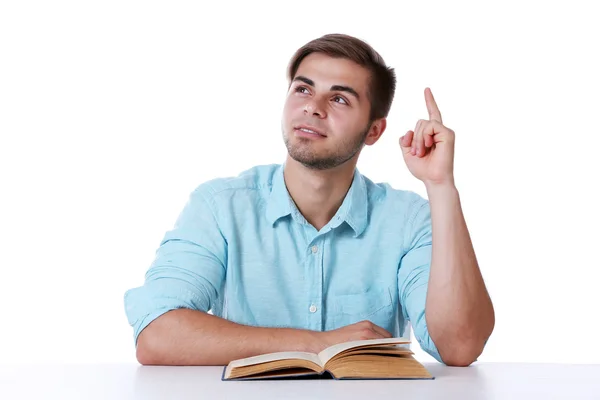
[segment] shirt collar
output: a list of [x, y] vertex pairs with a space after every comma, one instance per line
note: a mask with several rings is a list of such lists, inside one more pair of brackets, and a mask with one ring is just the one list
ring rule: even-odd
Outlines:
[[279, 219], [292, 213], [294, 206], [286, 186], [283, 173], [285, 165], [285, 162], [275, 170], [272, 180], [272, 185], [270, 194], [268, 198], [266, 211], [269, 222], [272, 225]]
[[[332, 230], [345, 221], [354, 231], [354, 237], [358, 237], [366, 228], [368, 216], [367, 188], [364, 178], [356, 167], [350, 188], [345, 197], [340, 207], [330, 222]], [[291, 214], [298, 214], [301, 220], [304, 220], [294, 203], [286, 188], [283, 171], [284, 173], [285, 162], [277, 168], [272, 179], [272, 185], [271, 192], [268, 199], [266, 211], [268, 220], [272, 225], [279, 219]]]

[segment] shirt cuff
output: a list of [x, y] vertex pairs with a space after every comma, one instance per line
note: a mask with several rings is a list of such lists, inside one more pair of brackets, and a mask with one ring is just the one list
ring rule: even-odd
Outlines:
[[136, 347], [138, 337], [142, 330], [148, 326], [151, 322], [166, 312], [176, 309], [183, 308], [199, 310], [206, 312], [208, 307], [208, 300], [203, 301], [183, 284], [171, 281], [166, 283], [154, 282], [148, 283], [144, 286], [131, 289], [125, 292], [124, 299], [125, 311], [130, 325], [133, 329], [133, 336]]

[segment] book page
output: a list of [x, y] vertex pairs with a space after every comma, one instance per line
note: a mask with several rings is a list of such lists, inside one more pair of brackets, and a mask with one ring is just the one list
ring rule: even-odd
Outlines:
[[230, 363], [229, 367], [233, 368], [246, 366], [264, 363], [273, 361], [289, 359], [298, 359], [307, 360], [312, 362], [318, 365], [323, 366], [319, 358], [316, 354], [307, 352], [278, 352], [274, 353], [271, 353], [235, 360]]
[[400, 344], [401, 345], [389, 346], [381, 346], [364, 348], [352, 349], [347, 350], [342, 353], [338, 353], [335, 357], [339, 356], [344, 357], [351, 355], [358, 354], [378, 354], [383, 355], [387, 354], [396, 355], [414, 355], [413, 351], [406, 347], [406, 345]]
[[324, 366], [328, 361], [336, 355], [344, 351], [352, 348], [368, 346], [369, 347], [374, 347], [380, 345], [402, 344], [406, 344], [410, 343], [410, 339], [402, 337], [397, 338], [390, 338], [374, 339], [351, 341], [331, 346], [325, 349], [318, 354], [318, 358], [321, 360], [319, 364]]

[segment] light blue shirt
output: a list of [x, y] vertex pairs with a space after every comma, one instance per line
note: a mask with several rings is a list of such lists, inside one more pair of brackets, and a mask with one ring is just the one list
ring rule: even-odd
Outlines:
[[429, 202], [414, 192], [393, 189], [388, 183], [373, 183], [356, 169], [351, 186], [335, 216], [318, 232], [299, 212], [286, 188], [282, 164], [255, 166], [235, 177], [214, 179], [199, 185], [191, 194], [172, 230], [167, 231], [146, 274], [144, 285], [125, 292], [125, 310], [137, 344], [138, 334], [152, 321], [167, 311], [182, 308], [204, 311], [240, 324], [265, 327], [283, 327], [327, 331], [368, 319], [396, 336], [405, 336], [409, 320], [421, 348], [442, 363], [437, 349], [429, 335], [424, 314], [432, 251], [432, 233]]

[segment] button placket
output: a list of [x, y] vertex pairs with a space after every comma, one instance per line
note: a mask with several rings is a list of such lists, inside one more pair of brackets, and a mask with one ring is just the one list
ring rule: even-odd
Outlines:
[[322, 241], [316, 242], [308, 247], [308, 260], [312, 268], [310, 269], [311, 283], [310, 289], [308, 292], [308, 302], [307, 311], [308, 325], [311, 329], [319, 331], [322, 330], [322, 288], [323, 284], [322, 279], [323, 268], [322, 264], [323, 260], [323, 245]]

